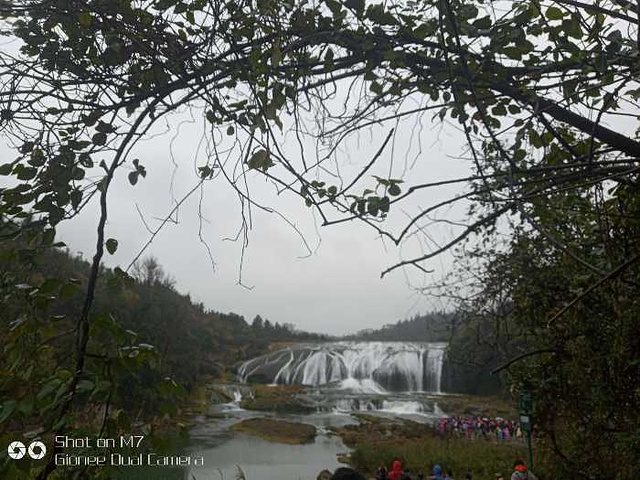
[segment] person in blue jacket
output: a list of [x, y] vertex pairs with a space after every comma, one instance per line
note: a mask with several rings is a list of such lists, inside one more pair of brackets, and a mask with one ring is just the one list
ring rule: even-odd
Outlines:
[[442, 467], [438, 464], [433, 465], [433, 474], [431, 478], [434, 480], [444, 480]]

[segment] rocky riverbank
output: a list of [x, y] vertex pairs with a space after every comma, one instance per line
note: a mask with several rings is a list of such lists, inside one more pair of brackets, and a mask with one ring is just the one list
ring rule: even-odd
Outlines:
[[235, 424], [231, 427], [233, 431], [244, 433], [274, 442], [292, 444], [302, 444], [312, 442], [316, 435], [316, 427], [312, 425], [273, 419], [269, 418], [251, 418]]

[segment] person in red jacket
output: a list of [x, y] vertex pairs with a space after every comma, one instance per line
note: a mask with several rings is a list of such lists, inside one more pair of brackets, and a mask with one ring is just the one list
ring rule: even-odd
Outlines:
[[388, 474], [389, 480], [399, 480], [403, 473], [402, 464], [397, 458], [393, 463], [391, 471]]

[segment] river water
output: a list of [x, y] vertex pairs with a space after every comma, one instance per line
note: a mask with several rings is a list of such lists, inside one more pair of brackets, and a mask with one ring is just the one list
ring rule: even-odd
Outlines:
[[[187, 455], [204, 457], [204, 465], [190, 468], [185, 478], [189, 480], [207, 480], [211, 479], [234, 480], [240, 466], [247, 480], [315, 480], [319, 472], [324, 469], [335, 470], [340, 465], [337, 459], [338, 454], [348, 454], [349, 450], [339, 438], [329, 434], [328, 428], [357, 423], [357, 419], [350, 414], [354, 411], [365, 411], [371, 414], [389, 417], [398, 417], [431, 423], [442, 415], [435, 402], [430, 405], [417, 400], [415, 394], [403, 394], [384, 401], [369, 399], [361, 395], [343, 399], [338, 403], [342, 408], [335, 408], [330, 411], [304, 415], [277, 415], [260, 412], [242, 410], [237, 406], [239, 399], [234, 402], [214, 407], [214, 409], [227, 415], [226, 419], [214, 422], [204, 421], [192, 429]], [[266, 416], [292, 422], [307, 423], [317, 427], [317, 436], [312, 443], [301, 445], [292, 445], [270, 442], [242, 434], [230, 432], [229, 427], [242, 419]]]
[[[350, 413], [363, 412], [388, 417], [399, 417], [432, 424], [444, 414], [437, 406], [445, 344], [386, 342], [339, 342], [289, 348], [247, 361], [239, 369], [239, 384], [220, 386], [236, 399], [230, 403], [212, 405], [206, 415], [201, 416], [191, 430], [188, 444], [179, 448], [180, 454], [202, 459], [202, 464], [184, 469], [136, 469], [135, 476], [130, 469], [120, 480], [237, 480], [240, 468], [247, 480], [314, 480], [322, 469], [334, 470], [339, 466], [338, 455], [350, 452], [339, 438], [329, 434], [329, 428], [358, 422]], [[243, 395], [251, 395], [251, 389], [243, 383], [258, 377], [265, 383], [301, 384], [308, 387], [299, 399], [318, 413], [304, 415], [288, 415], [244, 410], [239, 407]], [[317, 435], [313, 442], [302, 445], [291, 445], [267, 441], [229, 430], [233, 424], [253, 417], [267, 417], [316, 425]]]
[[[312, 443], [300, 445], [292, 445], [270, 442], [243, 434], [236, 433], [232, 435], [226, 429], [221, 431], [219, 425], [204, 424], [194, 428], [191, 435], [191, 444], [187, 451], [192, 456], [204, 456], [204, 466], [191, 467], [186, 478], [198, 480], [219, 479], [234, 480], [239, 466], [248, 480], [301, 480], [314, 479], [322, 469], [334, 470], [339, 466], [337, 455], [349, 451], [338, 437], [328, 435], [327, 428], [331, 426], [340, 426], [355, 422], [349, 415], [340, 415], [314, 414], [305, 416], [283, 415], [275, 417], [284, 420], [316, 425], [318, 434]], [[265, 415], [238, 411], [235, 418], [246, 418]]]
[[[209, 413], [224, 414], [225, 418], [209, 418], [202, 416], [191, 430], [187, 445], [175, 446], [170, 454], [203, 459], [203, 465], [186, 469], [137, 467], [123, 469], [112, 477], [118, 480], [236, 480], [239, 466], [247, 480], [314, 480], [323, 469], [334, 470], [340, 466], [337, 455], [349, 453], [349, 449], [343, 444], [340, 438], [329, 434], [328, 427], [354, 424], [358, 422], [348, 411], [336, 410], [305, 415], [279, 414], [243, 410], [238, 407], [238, 400], [232, 403], [212, 406]], [[255, 417], [268, 417], [293, 422], [312, 424], [317, 427], [317, 434], [313, 442], [301, 445], [291, 445], [267, 441], [241, 433], [233, 432], [230, 427], [241, 420]], [[416, 406], [420, 403], [407, 397], [380, 403], [365, 400], [361, 396], [359, 402], [345, 401], [344, 408], [358, 406], [358, 410], [381, 416], [407, 418], [418, 421], [431, 423], [441, 415], [438, 409], [434, 412], [420, 412]], [[380, 406], [380, 410], [368, 410], [376, 403]]]

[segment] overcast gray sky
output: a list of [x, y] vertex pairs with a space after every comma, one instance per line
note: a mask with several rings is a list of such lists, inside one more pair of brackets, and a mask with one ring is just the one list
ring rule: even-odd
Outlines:
[[[314, 251], [309, 257], [300, 236], [279, 216], [253, 209], [253, 226], [245, 258], [242, 279], [249, 289], [238, 284], [242, 243], [222, 240], [226, 237], [234, 237], [240, 225], [240, 210], [236, 196], [223, 180], [206, 183], [202, 193], [202, 236], [209, 244], [215, 265], [213, 269], [206, 250], [199, 238], [198, 208], [200, 192], [193, 195], [180, 209], [177, 224], [168, 223], [144, 254], [156, 256], [167, 272], [176, 279], [176, 288], [209, 308], [224, 312], [232, 311], [242, 315], [249, 321], [257, 314], [274, 321], [292, 323], [301, 329], [341, 334], [390, 323], [414, 314], [441, 307], [415, 294], [408, 284], [406, 273], [399, 269], [382, 279], [379, 272], [400, 259], [419, 252], [416, 242], [410, 242], [401, 250], [382, 242], [373, 230], [355, 222], [317, 229], [310, 209], [291, 195], [276, 196], [273, 191], [257, 174], [253, 174], [252, 190], [264, 203], [276, 208], [299, 228]], [[141, 145], [136, 154], [148, 171], [147, 178], [132, 187], [126, 179], [126, 171], [121, 171], [111, 192], [107, 236], [119, 239], [119, 248], [115, 255], [105, 257], [105, 264], [126, 266], [148, 239], [149, 235], [136, 209], [136, 204], [152, 229], [173, 207], [170, 191], [173, 164], [168, 153], [170, 134]], [[446, 130], [423, 131], [425, 145], [431, 145], [420, 156], [407, 184], [457, 177], [466, 173], [465, 163], [446, 156], [460, 154], [463, 142], [459, 133]], [[71, 249], [90, 257], [95, 247], [97, 211], [94, 203], [77, 218], [60, 226], [59, 235]], [[174, 179], [174, 196], [179, 198], [196, 184], [197, 178], [191, 167], [191, 146], [198, 140], [196, 135], [186, 130], [172, 148], [179, 166]], [[381, 144], [362, 140], [347, 154], [370, 158]], [[438, 223], [428, 230], [435, 240], [450, 238], [452, 227]], [[440, 278], [450, 266], [446, 255], [428, 265], [435, 270], [432, 278]], [[412, 284], [428, 281], [414, 271], [407, 272]], [[464, 210], [458, 206], [450, 211], [451, 219], [461, 219]], [[423, 206], [431, 203], [434, 193], [419, 199]], [[415, 201], [407, 209], [420, 207]]]
[[[273, 188], [259, 174], [251, 172], [249, 178], [253, 198], [276, 209], [297, 226], [314, 252], [309, 256], [297, 232], [277, 215], [253, 209], [253, 226], [243, 265], [242, 281], [250, 289], [238, 284], [242, 243], [223, 240], [235, 236], [240, 226], [240, 208], [236, 195], [224, 180], [209, 181], [180, 208], [176, 223], [168, 223], [144, 254], [156, 256], [167, 273], [175, 277], [177, 289], [214, 310], [242, 314], [248, 322], [257, 314], [276, 322], [292, 323], [301, 329], [337, 334], [343, 334], [366, 328], [376, 328], [415, 314], [444, 307], [416, 295], [409, 284], [419, 285], [442, 277], [450, 267], [450, 258], [444, 255], [425, 265], [436, 270], [432, 276], [425, 276], [414, 269], [396, 270], [381, 280], [380, 272], [400, 259], [412, 257], [434, 246], [411, 240], [399, 248], [383, 243], [373, 230], [355, 222], [318, 229], [310, 209], [291, 194], [276, 195]], [[104, 262], [108, 267], [126, 267], [150, 237], [136, 207], [140, 210], [149, 226], [154, 229], [179, 199], [198, 182], [194, 166], [197, 147], [204, 123], [198, 111], [195, 123], [184, 123], [190, 116], [184, 112], [172, 118], [162, 129], [167, 132], [140, 143], [129, 159], [139, 158], [149, 174], [134, 187], [127, 182], [127, 169], [119, 170], [109, 194], [109, 216], [106, 233], [120, 242], [115, 256], [106, 255]], [[398, 178], [409, 168], [403, 188], [420, 183], [460, 177], [469, 174], [469, 166], [459, 158], [464, 150], [464, 136], [451, 125], [431, 124], [431, 113], [426, 113], [422, 121], [424, 129], [412, 129], [418, 122], [413, 118], [398, 126], [394, 142], [385, 149], [379, 166], [374, 167], [358, 185], [358, 192], [375, 184], [370, 175]], [[81, 252], [88, 260], [93, 254], [96, 239], [97, 207], [95, 199], [81, 215], [59, 226], [58, 235], [73, 252]], [[354, 174], [372, 157], [381, 145], [390, 126], [365, 131], [344, 146], [337, 157], [342, 173]], [[392, 209], [389, 225], [398, 227], [407, 218], [404, 212], [413, 213], [464, 188], [463, 183], [450, 187], [422, 191], [398, 208]], [[436, 243], [451, 237], [456, 226], [439, 223], [428, 227], [427, 234]], [[441, 212], [439, 217], [455, 221], [464, 219], [465, 206], [461, 204]], [[298, 146], [290, 134], [282, 139], [282, 147], [291, 151]], [[214, 269], [199, 235], [200, 227], [216, 264]], [[3, 143], [0, 152], [5, 159], [15, 155]], [[201, 192], [203, 222], [198, 221]], [[97, 166], [89, 175], [101, 175]]]

